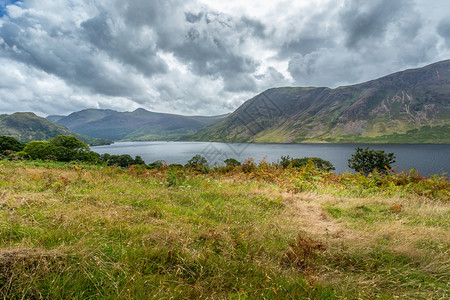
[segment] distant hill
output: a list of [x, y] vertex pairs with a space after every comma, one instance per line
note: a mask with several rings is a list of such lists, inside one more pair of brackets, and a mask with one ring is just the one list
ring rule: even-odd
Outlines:
[[93, 145], [103, 145], [112, 143], [109, 140], [89, 137], [71, 131], [65, 127], [51, 122], [30, 112], [19, 112], [9, 115], [0, 115], [0, 135], [12, 136], [23, 142], [36, 141], [46, 141], [58, 135], [71, 135], [76, 137], [86, 143]]
[[323, 142], [426, 143], [450, 143], [450, 59], [421, 68], [400, 72], [375, 80], [351, 86], [345, 86], [334, 89], [322, 87], [287, 87], [270, 89], [247, 101], [224, 120], [201, 130], [187, 138], [191, 140], [231, 142], [271, 142], [276, 143]]
[[46, 119], [51, 122], [54, 123], [61, 119], [65, 117], [66, 116], [58, 115], [49, 115], [51, 116], [47, 116]]
[[63, 117], [57, 116], [49, 116], [48, 119], [58, 124], [64, 125], [71, 130], [78, 133], [94, 137], [111, 139], [115, 141], [122, 140], [133, 140], [137, 141], [150, 140], [176, 140], [185, 135], [194, 133], [204, 127], [215, 123], [224, 119], [227, 115], [207, 117], [197, 116], [186, 116], [151, 112], [141, 108], [131, 112], [118, 112], [113, 110], [87, 109], [73, 113], [68, 116]]

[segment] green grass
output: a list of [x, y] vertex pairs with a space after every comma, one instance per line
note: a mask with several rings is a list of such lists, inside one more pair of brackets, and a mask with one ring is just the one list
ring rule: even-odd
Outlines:
[[[165, 168], [151, 171], [146, 170], [43, 162], [12, 162], [0, 161], [0, 296], [10, 299], [37, 298], [112, 299], [183, 299], [187, 298], [274, 299], [394, 298], [445, 298], [448, 294], [448, 228], [449, 222], [448, 181], [442, 178], [428, 179], [409, 174], [381, 178], [325, 173], [311, 169], [278, 169], [263, 162], [254, 169], [244, 172], [240, 169], [220, 170], [205, 175], [189, 170], [169, 171]], [[391, 207], [401, 203], [399, 210]], [[424, 194], [425, 188], [434, 192]]]

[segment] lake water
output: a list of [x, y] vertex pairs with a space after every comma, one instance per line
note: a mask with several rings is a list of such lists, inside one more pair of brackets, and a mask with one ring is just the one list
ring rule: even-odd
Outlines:
[[398, 171], [416, 169], [423, 175], [429, 175], [446, 172], [450, 172], [450, 144], [330, 144], [241, 144], [198, 142], [118, 142], [111, 145], [92, 147], [93, 151], [101, 154], [106, 153], [118, 155], [123, 154], [128, 154], [134, 157], [140, 155], [146, 163], [151, 163], [157, 160], [162, 160], [169, 164], [175, 163], [184, 164], [195, 155], [199, 154], [205, 157], [211, 165], [215, 163], [222, 163], [227, 158], [234, 158], [240, 161], [251, 158], [257, 161], [265, 159], [270, 162], [277, 162], [283, 154], [294, 158], [317, 157], [330, 161], [335, 167], [338, 174], [348, 170], [347, 161], [355, 151], [356, 147], [369, 147], [376, 150], [383, 150], [394, 153], [396, 157], [396, 167]]

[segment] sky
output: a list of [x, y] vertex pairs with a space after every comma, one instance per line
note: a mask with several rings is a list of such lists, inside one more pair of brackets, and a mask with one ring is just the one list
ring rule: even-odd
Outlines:
[[12, 113], [18, 111], [31, 111], [43, 116], [58, 114], [64, 115], [87, 108], [112, 109], [120, 111], [132, 111], [138, 108], [159, 112], [193, 115], [215, 115], [232, 112], [247, 100], [269, 88], [285, 86], [326, 86], [331, 88], [363, 82], [406, 69], [419, 67], [450, 58], [450, 0], [284, 0], [280, 1], [246, 0], [215, 1], [211, 0], [35, 0], [12, 1], [0, 0], [0, 113]]

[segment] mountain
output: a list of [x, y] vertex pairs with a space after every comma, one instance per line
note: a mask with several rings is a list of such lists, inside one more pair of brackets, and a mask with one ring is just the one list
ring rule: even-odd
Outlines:
[[112, 110], [88, 109], [73, 113], [68, 116], [60, 118], [57, 116], [49, 116], [48, 119], [65, 126], [70, 129], [78, 133], [96, 137], [114, 140], [178, 140], [182, 135], [192, 134], [204, 127], [215, 123], [224, 119], [227, 115], [207, 117], [197, 116], [186, 116], [151, 112], [141, 108], [131, 112], [119, 112]]
[[53, 123], [55, 123], [59, 120], [65, 117], [66, 116], [58, 115], [51, 115], [49, 116], [48, 116], [45, 118], [49, 121]]
[[9, 115], [6, 114], [0, 115], [0, 135], [12, 136], [23, 142], [48, 140], [58, 135], [71, 135], [76, 137], [86, 143], [92, 145], [102, 145], [109, 144], [112, 142], [106, 139], [93, 138], [75, 133], [63, 126], [51, 122], [30, 112], [19, 112]]
[[189, 140], [232, 142], [271, 142], [276, 143], [321, 142], [428, 143], [450, 143], [450, 59], [421, 68], [403, 71], [364, 83], [332, 89], [324, 87], [286, 87], [269, 89], [247, 101], [224, 120], [201, 130], [197, 133], [188, 137]]

